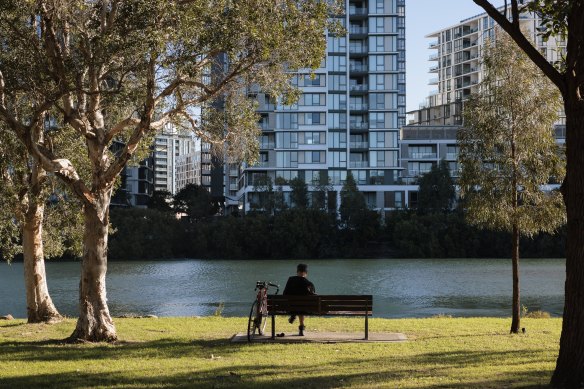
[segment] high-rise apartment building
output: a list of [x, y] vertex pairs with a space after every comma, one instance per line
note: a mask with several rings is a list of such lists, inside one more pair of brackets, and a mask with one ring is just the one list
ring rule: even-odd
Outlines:
[[[327, 55], [313, 76], [306, 72], [295, 74], [293, 82], [303, 91], [299, 101], [292, 106], [283, 106], [269, 96], [258, 91], [261, 134], [259, 162], [253, 166], [244, 166], [238, 187], [238, 195], [246, 212], [260, 199], [254, 185], [266, 176], [277, 186], [282, 186], [286, 199], [290, 180], [297, 177], [305, 181], [312, 191], [317, 185], [330, 183], [337, 195], [347, 177], [347, 172], [351, 170], [371, 209], [393, 209], [396, 203], [401, 203], [404, 194], [399, 185], [399, 128], [405, 124], [405, 0], [345, 0], [345, 14], [339, 20], [346, 28], [346, 36], [328, 35]], [[339, 207], [337, 196], [332, 200], [328, 205]]]
[[187, 132], [182, 132], [169, 125], [163, 132], [155, 137], [154, 146], [154, 190], [160, 191], [165, 190], [175, 195], [179, 189], [177, 185], [177, 159], [182, 156], [196, 153], [196, 142], [192, 134]]
[[[457, 24], [427, 35], [432, 40], [428, 47], [436, 51], [429, 58], [432, 64], [429, 71], [435, 76], [428, 83], [436, 87], [419, 110], [408, 112], [410, 116], [409, 124], [430, 125], [462, 125], [462, 109], [464, 100], [468, 98], [470, 94], [476, 91], [483, 77], [481, 58], [483, 47], [487, 41], [495, 38], [495, 21], [484, 13], [463, 20]], [[565, 50], [565, 42], [552, 37], [546, 41], [537, 34], [540, 23], [537, 15], [522, 10], [520, 23], [523, 30], [550, 62], [554, 63], [561, 59], [561, 55]]]

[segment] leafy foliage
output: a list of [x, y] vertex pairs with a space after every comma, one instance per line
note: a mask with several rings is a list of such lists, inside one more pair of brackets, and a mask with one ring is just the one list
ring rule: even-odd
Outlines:
[[419, 181], [418, 204], [418, 210], [423, 212], [430, 211], [446, 211], [451, 209], [455, 199], [455, 193], [454, 182], [452, 178], [446, 161], [442, 160], [438, 165], [433, 165], [430, 171], [422, 176]]
[[564, 204], [558, 191], [548, 191], [541, 189], [553, 177], [564, 177], [564, 161], [553, 136], [552, 128], [560, 107], [559, 95], [556, 89], [530, 60], [505, 36], [499, 36], [496, 42], [486, 47], [484, 58], [485, 76], [479, 93], [472, 95], [466, 104], [464, 113], [465, 129], [459, 131], [458, 140], [460, 147], [459, 160], [462, 166], [460, 181], [461, 191], [471, 222], [489, 228], [510, 231], [515, 225], [522, 234], [531, 235], [540, 231], [552, 232], [565, 222]]
[[199, 221], [214, 215], [219, 211], [218, 203], [217, 205], [213, 200], [211, 195], [208, 190], [201, 186], [194, 184], [188, 184], [175, 195], [173, 199], [173, 210], [177, 213], [185, 213], [190, 221]]

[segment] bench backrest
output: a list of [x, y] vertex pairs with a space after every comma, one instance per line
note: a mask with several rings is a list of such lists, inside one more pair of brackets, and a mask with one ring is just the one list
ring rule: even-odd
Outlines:
[[276, 315], [281, 314], [287, 314], [291, 312], [299, 312], [308, 314], [323, 315], [370, 315], [372, 312], [372, 295], [312, 295], [304, 296], [282, 295], [268, 295], [267, 301], [268, 303], [268, 313]]

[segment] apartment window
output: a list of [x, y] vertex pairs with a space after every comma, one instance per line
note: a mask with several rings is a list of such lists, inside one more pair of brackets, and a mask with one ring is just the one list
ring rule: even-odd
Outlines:
[[347, 70], [346, 67], [347, 62], [346, 61], [347, 58], [344, 56], [332, 56], [332, 55], [328, 57], [328, 70], [332, 72], [344, 72]]
[[328, 116], [328, 128], [331, 129], [346, 129], [347, 127], [347, 114], [345, 113], [329, 113]]
[[347, 144], [347, 136], [346, 132], [329, 132], [329, 142], [328, 146], [331, 148], [346, 148]]
[[346, 181], [347, 173], [346, 171], [330, 170], [329, 171], [329, 178], [332, 185], [341, 185], [345, 183]]
[[398, 76], [395, 74], [371, 74], [369, 77], [369, 86], [370, 90], [394, 90], [398, 89]]
[[311, 112], [309, 113], [302, 113], [300, 117], [300, 119], [301, 119], [299, 124], [304, 125], [317, 125], [326, 124], [326, 116], [324, 112]]
[[347, 89], [347, 79], [346, 75], [329, 75], [329, 90], [346, 91]]
[[346, 52], [346, 41], [347, 43], [346, 37], [333, 37], [329, 36], [328, 39], [328, 52]]
[[326, 163], [326, 152], [324, 151], [307, 151], [303, 152], [299, 152], [299, 158], [298, 163], [311, 164], [321, 164]]
[[283, 181], [284, 183], [288, 183], [293, 179], [297, 178], [298, 174], [298, 171], [294, 170], [277, 170], [276, 173], [276, 177], [277, 181]]
[[357, 184], [362, 185], [363, 185], [367, 184], [366, 173], [368, 173], [364, 170], [352, 170], [351, 172]]
[[398, 166], [397, 151], [370, 151], [370, 159], [371, 167], [394, 167]]
[[332, 110], [345, 110], [347, 107], [347, 98], [346, 94], [329, 94], [328, 108]]
[[299, 140], [300, 144], [313, 145], [321, 144], [325, 144], [326, 134], [325, 132], [301, 132], [299, 135]]
[[431, 169], [433, 165], [433, 162], [409, 162], [408, 165], [409, 175], [412, 176], [419, 176], [428, 173]]
[[396, 17], [369, 17], [369, 31], [372, 33], [397, 33], [397, 28]]
[[277, 128], [280, 129], [297, 129], [298, 127], [298, 113], [277, 113]]
[[421, 145], [419, 146], [409, 146], [408, 150], [410, 158], [435, 158], [437, 157], [436, 150], [434, 146], [427, 146]]
[[369, 51], [374, 52], [379, 52], [396, 51], [397, 43], [397, 36], [369, 36]]
[[312, 74], [314, 75], [306, 74], [302, 74], [304, 75], [299, 75], [299, 81], [298, 79], [299, 86], [304, 87], [316, 86], [317, 87], [322, 86], [326, 86], [325, 82], [325, 78], [324, 75], [318, 74]]
[[347, 153], [345, 152], [339, 152], [333, 151], [335, 152], [330, 152], [331, 161], [331, 166], [334, 167], [339, 167], [346, 168], [347, 164]]
[[276, 147], [280, 149], [294, 149], [298, 148], [298, 133], [294, 132], [277, 132], [276, 135]]
[[370, 175], [369, 184], [372, 185], [382, 185], [384, 182], [384, 171], [382, 170], [372, 170], [370, 171]]
[[397, 64], [398, 60], [397, 55], [391, 54], [386, 55], [374, 55], [370, 56], [370, 71], [393, 71], [397, 70], [398, 66]]
[[305, 93], [300, 97], [299, 101], [299, 105], [302, 106], [325, 106], [326, 104], [326, 95], [323, 93]]
[[321, 171], [317, 170], [306, 170], [304, 175], [305, 179], [305, 183], [309, 185], [319, 185], [321, 182]]
[[298, 152], [294, 151], [292, 152], [276, 152], [276, 155], [277, 167], [292, 168], [297, 168], [298, 166]]
[[385, 128], [385, 113], [372, 112], [369, 114], [370, 128]]
[[370, 132], [370, 140], [371, 138], [370, 146], [373, 148], [397, 148], [397, 132], [393, 131], [387, 131], [385, 132]]

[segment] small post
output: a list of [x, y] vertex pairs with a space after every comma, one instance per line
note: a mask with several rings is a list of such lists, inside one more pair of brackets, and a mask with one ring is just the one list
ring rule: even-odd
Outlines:
[[365, 326], [365, 340], [368, 340], [368, 331], [369, 327], [368, 325], [369, 307], [367, 303], [366, 304], [366, 309]]
[[271, 316], [271, 322], [272, 332], [271, 339], [274, 340], [275, 340], [275, 316], [273, 313]]

